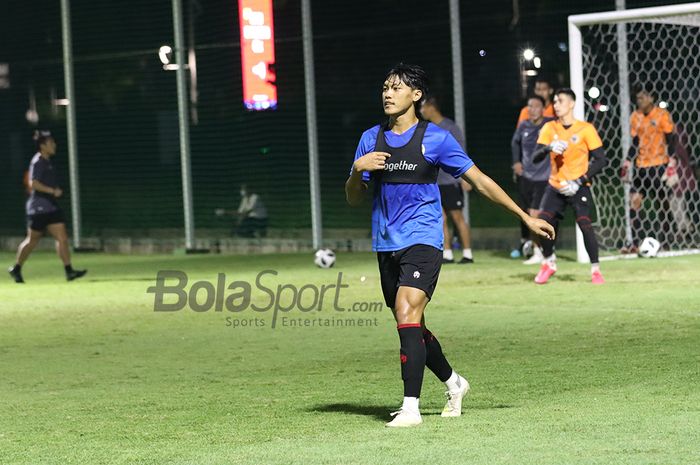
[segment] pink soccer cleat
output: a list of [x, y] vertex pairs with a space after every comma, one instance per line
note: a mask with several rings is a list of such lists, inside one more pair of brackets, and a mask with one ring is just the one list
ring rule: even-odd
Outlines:
[[534, 281], [538, 284], [546, 284], [552, 275], [554, 275], [556, 271], [556, 267], [551, 265], [547, 262], [543, 262], [541, 266], [540, 270], [536, 276]]
[[605, 281], [600, 271], [594, 271], [591, 276], [591, 280], [592, 284], [600, 285], [605, 283]]

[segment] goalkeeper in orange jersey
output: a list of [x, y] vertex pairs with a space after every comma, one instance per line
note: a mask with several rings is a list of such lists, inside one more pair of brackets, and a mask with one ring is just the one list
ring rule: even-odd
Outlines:
[[[568, 204], [574, 209], [577, 223], [582, 231], [585, 247], [591, 262], [591, 280], [593, 284], [603, 284], [604, 280], [599, 268], [598, 245], [590, 216], [592, 201], [590, 187], [592, 178], [601, 171], [607, 163], [602, 142], [594, 126], [587, 122], [574, 119], [573, 113], [576, 97], [575, 93], [569, 88], [556, 90], [554, 97], [554, 109], [558, 119], [546, 123], [540, 132], [533, 158], [535, 162], [543, 160], [549, 154], [551, 158], [551, 174], [541, 203], [539, 217], [547, 221], [556, 229]], [[541, 238], [541, 244], [545, 258], [535, 280], [536, 284], [545, 284], [557, 270], [554, 252], [554, 241], [546, 238]]]
[[[637, 110], [632, 113], [630, 120], [630, 134], [632, 138], [632, 144], [621, 169], [621, 180], [632, 184], [630, 200], [630, 218], [632, 233], [632, 242], [621, 249], [621, 253], [637, 253], [639, 243], [645, 235], [644, 230], [645, 221], [642, 209], [644, 197], [655, 196], [659, 203], [657, 215], [662, 222], [666, 217], [666, 186], [671, 187], [678, 182], [677, 165], [675, 158], [670, 158], [674, 153], [674, 124], [668, 111], [656, 105], [656, 97], [652, 90], [641, 86], [636, 89], [636, 98]], [[634, 162], [635, 169], [631, 170]], [[661, 233], [663, 228], [658, 228]]]

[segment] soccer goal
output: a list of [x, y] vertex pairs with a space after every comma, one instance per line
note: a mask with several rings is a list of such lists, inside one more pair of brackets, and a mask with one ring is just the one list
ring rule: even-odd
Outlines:
[[[666, 248], [674, 251], [700, 248], [700, 192], [697, 181], [700, 172], [700, 2], [678, 5], [577, 15], [568, 17], [571, 85], [578, 97], [575, 111], [576, 117], [594, 123], [603, 140], [610, 163], [594, 184], [593, 193], [597, 209], [596, 222], [599, 241], [603, 250], [617, 250], [641, 234], [659, 239]], [[657, 105], [669, 112], [675, 126], [675, 172], [661, 167], [662, 179], [641, 179], [648, 170], [639, 169], [626, 181], [621, 180], [620, 169], [632, 142], [630, 130], [632, 113], [635, 109], [635, 89], [639, 85], [653, 90]], [[630, 212], [630, 199], [634, 192], [643, 192], [642, 207]], [[580, 236], [577, 241], [579, 261], [588, 261]], [[652, 118], [646, 124], [657, 125]]]

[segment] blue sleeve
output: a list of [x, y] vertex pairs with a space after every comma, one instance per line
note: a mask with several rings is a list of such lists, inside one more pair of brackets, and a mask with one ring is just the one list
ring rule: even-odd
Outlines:
[[[364, 155], [373, 151], [376, 144], [376, 136], [379, 131], [375, 131], [375, 128], [368, 130], [363, 133], [356, 150], [353, 162]], [[363, 182], [370, 182], [370, 172], [363, 172], [362, 177]], [[352, 165], [349, 174], [352, 175]], [[378, 129], [377, 125], [376, 129]]]
[[429, 161], [436, 164], [446, 172], [456, 178], [460, 176], [475, 164], [466, 153], [457, 140], [447, 131], [446, 136], [437, 148], [435, 152], [434, 159]]

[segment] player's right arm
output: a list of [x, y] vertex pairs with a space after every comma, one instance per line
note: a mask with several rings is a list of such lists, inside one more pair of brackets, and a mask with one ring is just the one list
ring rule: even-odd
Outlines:
[[533, 162], [537, 163], [541, 162], [552, 152], [559, 155], [563, 153], [566, 149], [568, 144], [563, 141], [554, 139], [554, 132], [550, 121], [542, 127], [538, 138], [536, 147], [532, 155]]
[[372, 171], [383, 170], [385, 167], [386, 161], [391, 155], [386, 152], [376, 152], [372, 151], [356, 159], [353, 165], [350, 176], [345, 185], [346, 199], [349, 205], [356, 206], [360, 204], [364, 199], [368, 187], [366, 182], [367, 178], [366, 173], [371, 173]]
[[31, 189], [38, 192], [49, 194], [53, 196], [59, 198], [62, 194], [62, 190], [59, 188], [53, 188], [46, 185], [35, 179], [31, 181]]
[[516, 176], [521, 176], [523, 172], [523, 167], [521, 159], [522, 136], [521, 131], [519, 126], [515, 131], [512, 138], [511, 142], [512, 162], [512, 167], [513, 171]]

